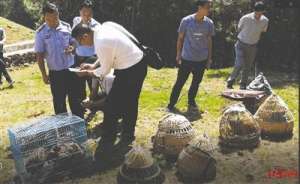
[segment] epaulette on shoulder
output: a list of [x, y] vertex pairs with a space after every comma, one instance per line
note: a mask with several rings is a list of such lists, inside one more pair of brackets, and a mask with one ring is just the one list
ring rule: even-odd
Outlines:
[[36, 31], [38, 33], [45, 28], [46, 24], [45, 22], [44, 24], [39, 27]]

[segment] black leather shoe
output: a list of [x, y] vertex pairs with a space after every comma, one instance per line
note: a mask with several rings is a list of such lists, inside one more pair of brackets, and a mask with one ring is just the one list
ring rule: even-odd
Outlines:
[[95, 158], [95, 162], [97, 167], [96, 168], [100, 170], [102, 170], [106, 169], [111, 165], [112, 159], [111, 155], [114, 153], [114, 145], [116, 138], [117, 137], [109, 137], [105, 138], [101, 138], [96, 149], [94, 157]]
[[[101, 137], [104, 133], [103, 126], [102, 122], [101, 124], [97, 125], [91, 130], [89, 132], [89, 137], [94, 138], [96, 138]], [[117, 126], [117, 130], [116, 128], [117, 134], [121, 132], [122, 130], [122, 128], [121, 123], [118, 123]]]
[[166, 109], [169, 113], [170, 112], [174, 111], [175, 107], [174, 109], [174, 105], [171, 105], [169, 104]]
[[240, 90], [246, 90], [247, 86], [243, 84], [240, 85]]
[[227, 88], [229, 89], [233, 89], [233, 86], [234, 82], [232, 81], [227, 81]]

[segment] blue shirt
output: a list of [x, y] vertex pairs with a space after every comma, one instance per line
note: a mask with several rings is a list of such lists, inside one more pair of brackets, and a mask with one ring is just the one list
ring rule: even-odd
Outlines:
[[[87, 57], [88, 57], [96, 55], [95, 50], [93, 46], [83, 46], [79, 44], [78, 43], [76, 49], [76, 53], [78, 56]], [[92, 18], [88, 25], [89, 27], [93, 29], [100, 25], [102, 25], [94, 19]], [[75, 17], [73, 20], [73, 29], [79, 24], [83, 21], [82, 20], [81, 17]]]
[[213, 36], [215, 34], [214, 29], [214, 25], [213, 21], [209, 18], [208, 17], [204, 17], [203, 21], [199, 22], [197, 21], [195, 15], [197, 14], [193, 14], [183, 18], [180, 24], [178, 31], [180, 33], [184, 33], [184, 42], [182, 50], [182, 59], [188, 60], [191, 61], [203, 61], [208, 59], [208, 38], [209, 36]]
[[67, 69], [73, 65], [74, 63], [74, 58], [73, 54], [67, 54], [63, 51], [71, 44], [76, 42], [75, 41], [71, 36], [71, 28], [69, 24], [62, 21], [60, 21], [59, 26], [56, 28], [51, 28], [45, 23], [37, 30], [35, 38], [35, 44], [34, 49], [36, 53], [44, 53], [47, 63], [49, 70], [57, 71], [61, 71], [62, 70]]

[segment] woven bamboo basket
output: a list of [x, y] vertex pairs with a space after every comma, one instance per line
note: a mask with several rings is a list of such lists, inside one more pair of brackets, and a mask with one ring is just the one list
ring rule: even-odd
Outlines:
[[292, 112], [289, 109], [283, 100], [277, 95], [273, 94], [265, 100], [265, 101], [260, 107], [254, 116], [256, 120], [259, 124], [261, 128], [262, 134], [267, 135], [287, 135], [292, 134], [294, 125], [294, 120]]
[[190, 144], [183, 149], [179, 156], [176, 164], [178, 172], [184, 181], [189, 182], [202, 181], [206, 181], [214, 179], [216, 175], [216, 161], [212, 156], [213, 150], [214, 152], [214, 148], [209, 138], [205, 135], [202, 136], [190, 142]]
[[170, 114], [162, 118], [162, 119], [159, 124], [158, 130], [156, 134], [152, 139], [153, 145], [153, 149], [155, 153], [161, 153], [165, 155], [166, 157], [171, 158], [177, 158], [179, 154], [186, 145], [194, 138], [195, 138], [195, 133], [193, 128], [191, 124], [184, 116], [174, 114]]
[[161, 184], [165, 181], [165, 177], [160, 168], [154, 161], [152, 157], [150, 152], [138, 146], [135, 146], [126, 156], [125, 161], [123, 165], [121, 166], [117, 179], [118, 184]]
[[225, 109], [221, 118], [219, 130], [220, 134], [220, 145], [237, 148], [253, 148], [258, 146], [260, 142], [260, 129], [259, 125], [256, 121], [251, 113], [247, 110], [243, 104], [235, 104]]

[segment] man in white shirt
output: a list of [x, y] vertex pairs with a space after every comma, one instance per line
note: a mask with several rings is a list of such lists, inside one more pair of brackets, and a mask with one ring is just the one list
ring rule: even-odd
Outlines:
[[[74, 28], [71, 35], [82, 45], [95, 46], [95, 50], [97, 55], [100, 59], [93, 64], [84, 64], [80, 67], [82, 68], [81, 76], [87, 76], [98, 77], [101, 81], [113, 68], [114, 70], [115, 78], [110, 92], [106, 100], [104, 109], [103, 134], [98, 147], [95, 158], [101, 158], [102, 164], [106, 161], [112, 159], [111, 154], [112, 152], [122, 154], [128, 151], [129, 146], [135, 139], [134, 135], [138, 112], [138, 105], [140, 93], [147, 73], [147, 65], [143, 58], [143, 52], [123, 33], [125, 32], [130, 35], [135, 39], [128, 31], [118, 24], [111, 22], [107, 22], [98, 27], [95, 31], [89, 27], [84, 25], [79, 25]], [[122, 132], [120, 141], [115, 147], [114, 144], [116, 139], [117, 129], [117, 124], [120, 116], [122, 120]]]
[[240, 20], [238, 26], [238, 40], [235, 46], [235, 51], [236, 55], [235, 66], [233, 71], [227, 82], [227, 88], [232, 89], [234, 83], [236, 79], [242, 70], [242, 76], [241, 80], [240, 89], [246, 89], [248, 82], [248, 78], [250, 71], [255, 59], [257, 50], [257, 44], [259, 41], [262, 33], [266, 32], [268, 27], [268, 18], [263, 15], [265, 11], [265, 7], [264, 3], [259, 1], [255, 3], [254, 12], [244, 15]]

